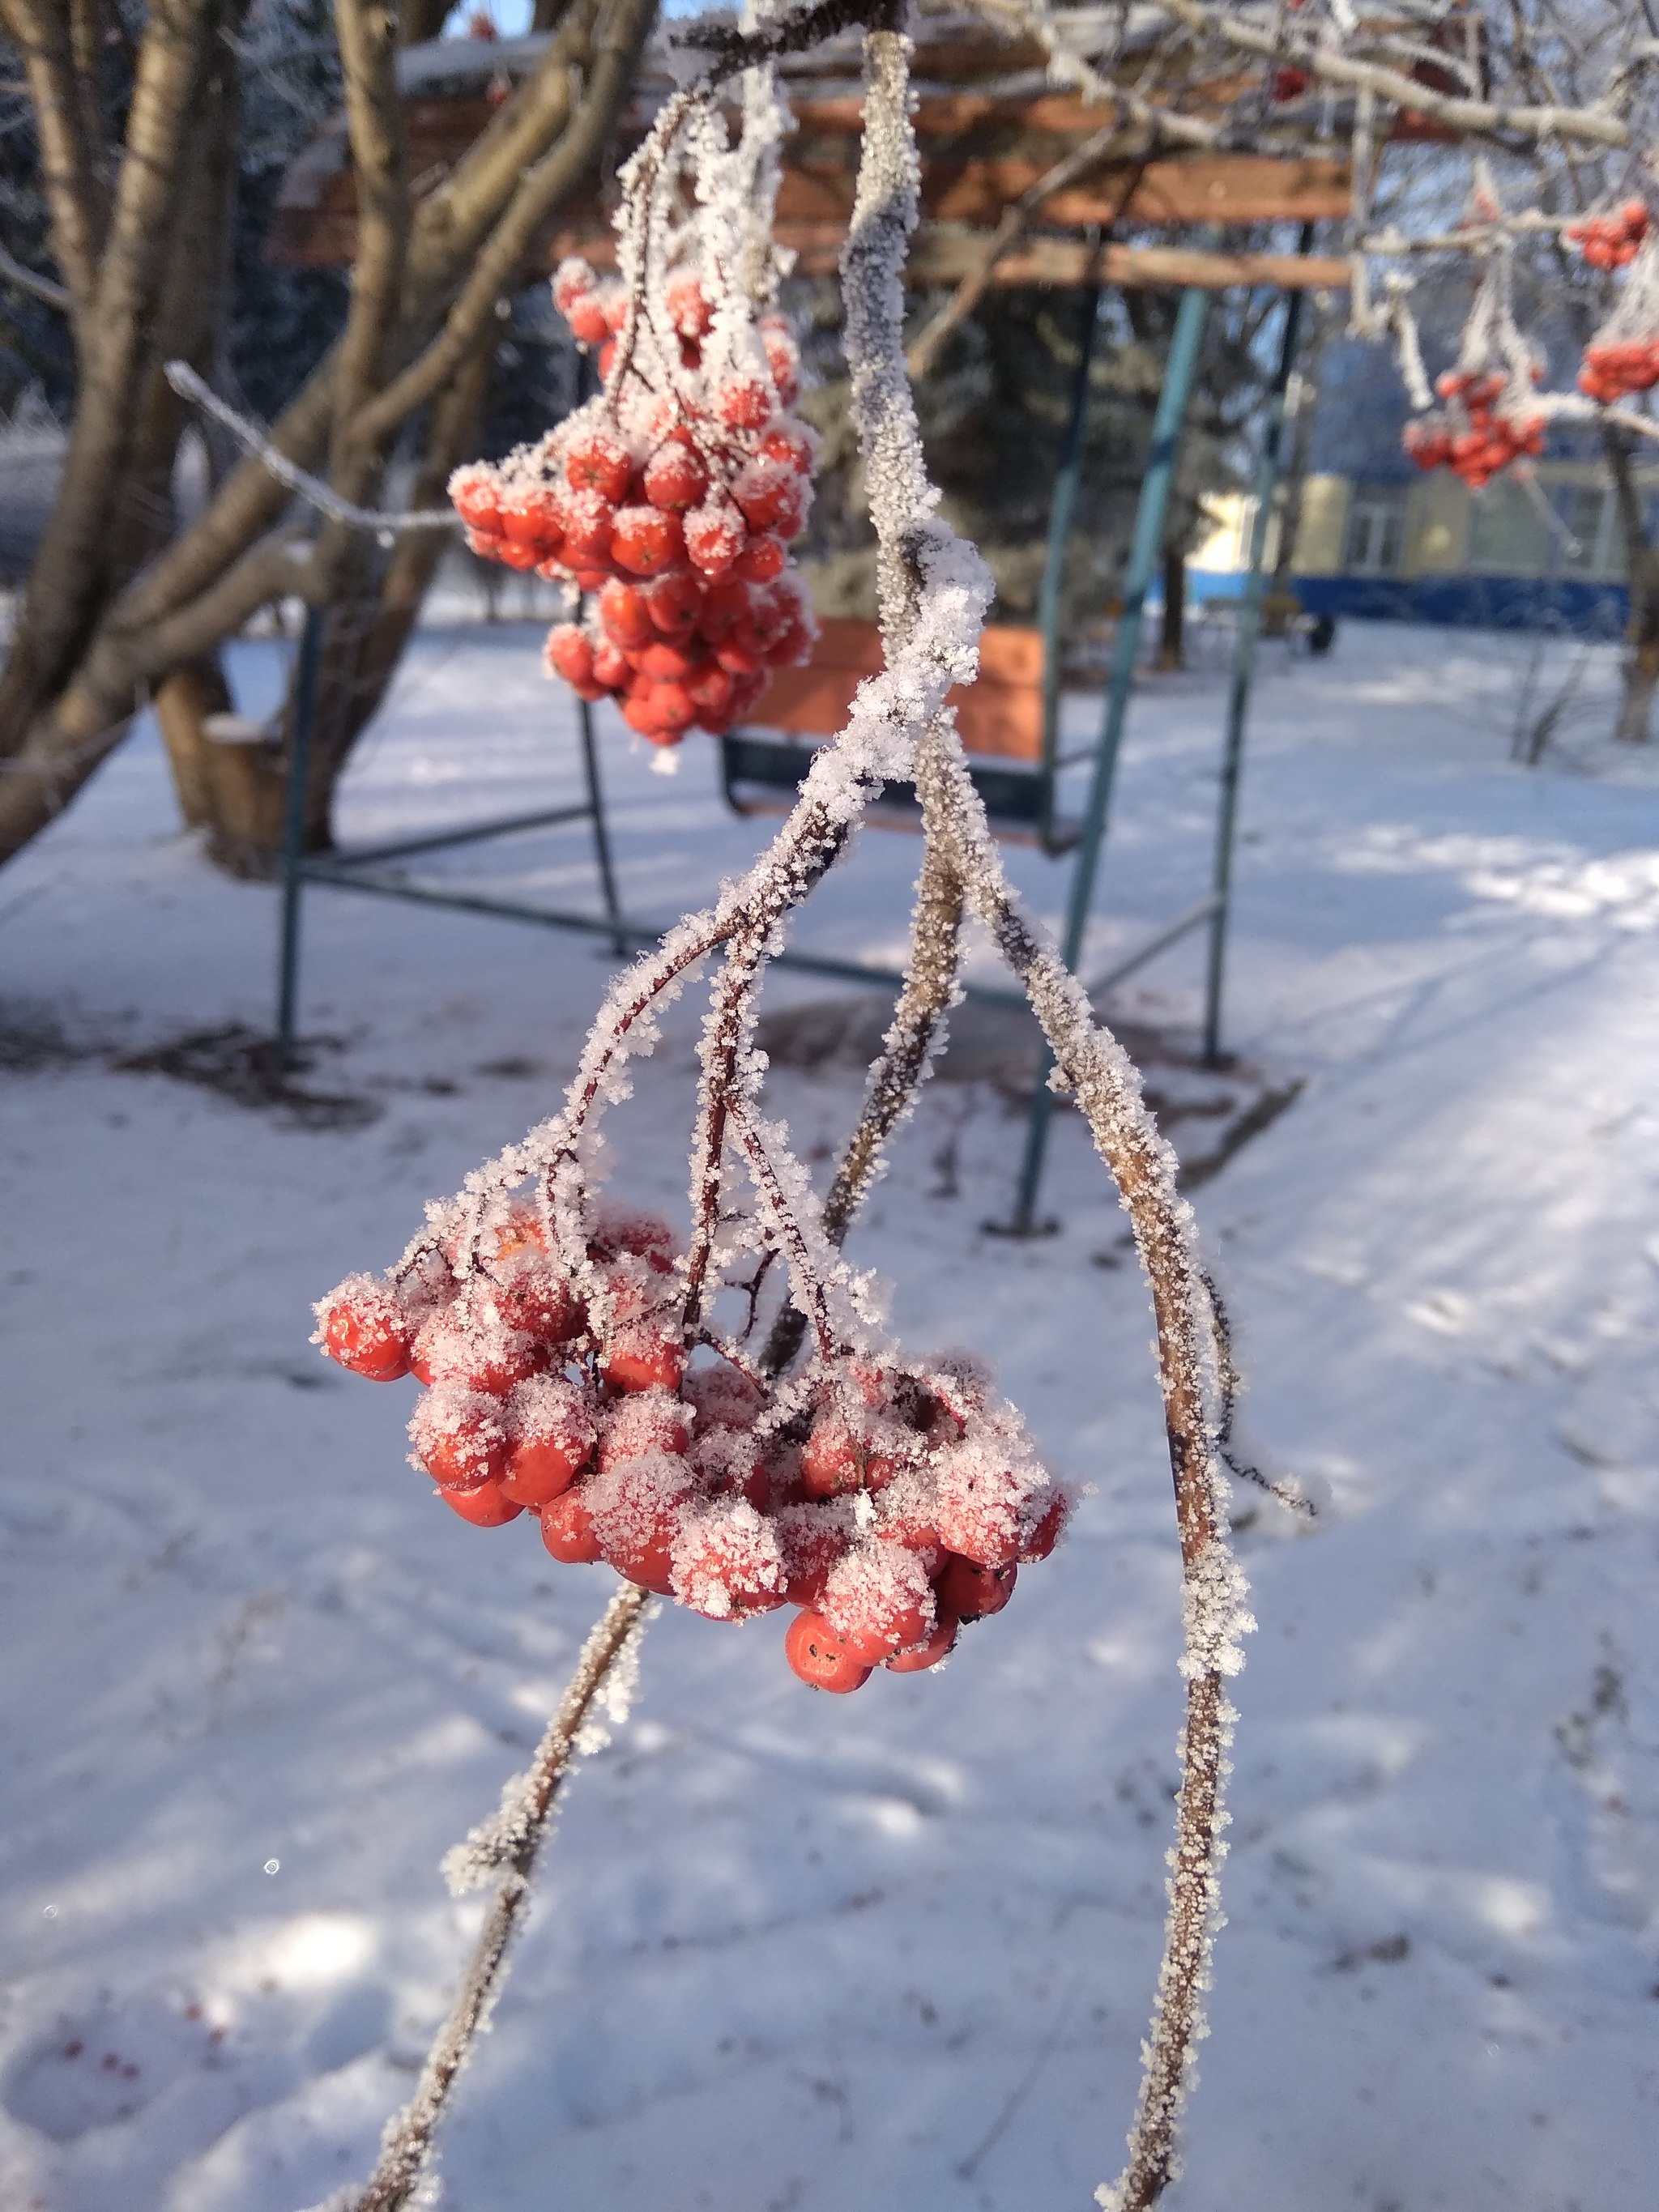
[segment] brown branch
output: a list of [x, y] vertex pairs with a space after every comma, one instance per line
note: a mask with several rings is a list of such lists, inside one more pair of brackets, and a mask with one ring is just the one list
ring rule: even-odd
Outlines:
[[375, 456], [353, 421], [364, 400], [380, 385], [381, 355], [399, 305], [411, 222], [406, 152], [397, 70], [397, 17], [380, 0], [336, 0], [335, 10], [354, 174], [357, 223], [349, 312], [339, 343], [334, 378], [334, 423], [331, 472], [337, 489], [355, 499], [364, 488]]
[[68, 24], [64, 10], [49, 0], [0, 0], [0, 19], [22, 52], [40, 151], [41, 170], [51, 222], [53, 253], [75, 304], [77, 321], [89, 312], [95, 288], [103, 217], [94, 153], [85, 139]]
[[379, 441], [447, 381], [495, 315], [498, 300], [518, 283], [531, 250], [550, 216], [597, 161], [655, 19], [657, 0], [615, 0], [598, 35], [596, 57], [584, 94], [555, 146], [523, 172], [516, 190], [447, 314], [440, 335], [364, 408], [351, 428], [355, 440]]
[[1378, 63], [1352, 58], [1307, 36], [1291, 37], [1285, 31], [1261, 30], [1233, 11], [1208, 9], [1196, 0], [1158, 0], [1158, 5], [1194, 33], [1218, 40], [1235, 49], [1281, 63], [1288, 59], [1322, 83], [1371, 94], [1392, 105], [1437, 121], [1467, 137], [1534, 143], [1576, 139], [1592, 145], [1624, 149], [1632, 143], [1628, 125], [1595, 106], [1510, 105], [1439, 93], [1407, 74]]
[[166, 266], [169, 228], [175, 210], [190, 112], [204, 78], [217, 14], [216, 0], [155, 0], [145, 27], [108, 234], [77, 342], [79, 382], [75, 416], [57, 495], [31, 574], [21, 621], [0, 689], [0, 731], [25, 725], [65, 678], [87, 638], [107, 587], [111, 552], [107, 517], [120, 498], [150, 356], [151, 322]]
[[574, 76], [589, 60], [588, 44], [602, 0], [576, 0], [544, 54], [442, 182], [420, 202], [410, 242], [405, 316], [418, 321], [434, 313], [473, 259], [519, 188], [522, 177], [568, 125], [576, 102]]

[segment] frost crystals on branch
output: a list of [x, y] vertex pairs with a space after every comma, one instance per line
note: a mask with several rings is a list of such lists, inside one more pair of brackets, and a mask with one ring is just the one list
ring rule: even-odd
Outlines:
[[[387, 1278], [352, 1277], [319, 1308], [319, 1342], [343, 1364], [381, 1379], [411, 1371], [429, 1386], [410, 1426], [415, 1461], [462, 1518], [493, 1528], [531, 1510], [554, 1558], [609, 1563], [624, 1579], [529, 1775], [450, 1863], [464, 1881], [508, 1868], [465, 1991], [386, 2154], [417, 2173], [448, 2086], [493, 1991], [557, 1776], [610, 1665], [636, 1633], [647, 1590], [724, 1624], [795, 1607], [783, 1654], [801, 1680], [835, 1694], [942, 1662], [964, 1626], [994, 1617], [1063, 1534], [1071, 1498], [976, 1359], [904, 1352], [886, 1330], [874, 1286], [849, 1270], [839, 1249], [892, 1129], [910, 1107], [957, 989], [963, 917], [976, 915], [1019, 975], [1128, 1211], [1152, 1296], [1184, 1576], [1186, 1717], [1168, 1936], [1129, 2163], [1111, 2202], [1142, 2212], [1169, 2181], [1215, 1926], [1230, 1708], [1223, 1690], [1249, 1620], [1227, 1544], [1218, 1449], [1231, 1374], [1172, 1169], [1127, 1060], [1008, 887], [945, 700], [974, 675], [992, 581], [982, 561], [942, 522], [924, 465], [902, 349], [902, 265], [918, 211], [908, 40], [886, 15], [866, 39], [866, 97], [853, 221], [843, 258], [847, 358], [878, 545], [884, 671], [860, 685], [841, 738], [817, 752], [785, 825], [755, 866], [619, 978], [598, 1015], [560, 1114], [477, 1170], [429, 1218]], [[924, 848], [908, 978], [855, 1131], [823, 1209], [781, 1125], [764, 1115], [753, 1012], [766, 963], [885, 780], [914, 777], [923, 803]], [[744, 216], [774, 173], [779, 120], [770, 87], [750, 81], [734, 148], [706, 81], [675, 94], [628, 173], [608, 400], [635, 371], [674, 383], [673, 331], [659, 295], [693, 253], [742, 261], [745, 292], [726, 291], [696, 342], [703, 361], [740, 366], [775, 264]], [[684, 1240], [659, 1217], [602, 1193], [601, 1123], [675, 994], [714, 955]], [[729, 64], [807, 20], [714, 44]], [[783, 1286], [764, 1352], [749, 1350], [768, 1284]], [[696, 180], [692, 211], [666, 185], [683, 157]], [[395, 2191], [362, 2201], [380, 2212], [408, 2201]]]

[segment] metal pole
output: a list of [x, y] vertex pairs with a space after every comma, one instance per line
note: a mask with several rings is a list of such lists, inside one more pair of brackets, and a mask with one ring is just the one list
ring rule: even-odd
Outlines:
[[[1202, 1057], [1206, 1066], [1219, 1063], [1221, 1011], [1238, 794], [1249, 703], [1260, 629], [1268, 525], [1279, 479], [1285, 439], [1287, 395], [1296, 358], [1305, 295], [1297, 288], [1286, 298], [1279, 353], [1257, 472], [1249, 566], [1234, 651], [1221, 775], [1212, 884], [1216, 905], [1210, 924]], [[1299, 251], [1310, 251], [1312, 228], [1304, 226]]]
[[302, 866], [309, 763], [318, 692], [324, 612], [319, 607], [308, 606], [301, 635], [295, 690], [295, 706], [286, 796], [276, 1046], [279, 1065], [291, 1066], [296, 1057], [295, 1032]]
[[1060, 682], [1060, 620], [1064, 571], [1079, 490], [1089, 399], [1089, 385], [1097, 334], [1100, 286], [1085, 288], [1079, 337], [1079, 352], [1053, 501], [1038, 605], [1042, 656], [1042, 769], [1044, 780], [1038, 835], [1044, 849], [1052, 849], [1055, 800], [1054, 786]]
[[[1208, 289], [1194, 286], [1182, 295], [1164, 378], [1138, 506], [1101, 732], [1081, 829], [1061, 949], [1066, 966], [1075, 972], [1080, 956], [1093, 896], [1100, 848], [1108, 821], [1115, 774], [1138, 658], [1145, 600], [1159, 555], [1180, 438], [1206, 320]], [[1029, 1119], [1018, 1197], [1008, 1233], [1020, 1237], [1037, 1233], [1035, 1218], [1054, 1098], [1047, 1081], [1053, 1060], [1044, 1047]]]
[[602, 791], [590, 703], [584, 699], [578, 699], [578, 711], [595, 854], [606, 915], [610, 925], [612, 951], [620, 958], [628, 950], [617, 894]]

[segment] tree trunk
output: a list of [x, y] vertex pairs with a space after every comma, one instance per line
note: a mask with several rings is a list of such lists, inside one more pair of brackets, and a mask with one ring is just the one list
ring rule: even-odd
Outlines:
[[1644, 744], [1650, 740], [1654, 702], [1659, 690], [1659, 553], [1644, 544], [1629, 564], [1630, 618], [1627, 636], [1630, 649], [1624, 665], [1624, 692], [1614, 733], [1620, 742]]
[[185, 828], [208, 828], [215, 821], [210, 742], [202, 727], [208, 715], [229, 712], [232, 702], [217, 657], [207, 654], [173, 671], [156, 688], [153, 703]]
[[1157, 666], [1162, 672], [1178, 672], [1183, 665], [1186, 599], [1186, 556], [1178, 550], [1166, 549], [1164, 556], [1164, 607]]
[[1651, 544], [1645, 525], [1643, 490], [1636, 480], [1632, 435], [1614, 423], [1603, 426], [1602, 437], [1623, 537], [1629, 599], [1628, 652], [1624, 665], [1625, 690], [1613, 733], [1619, 741], [1637, 744], [1649, 742], [1656, 691], [1659, 691], [1659, 551]]

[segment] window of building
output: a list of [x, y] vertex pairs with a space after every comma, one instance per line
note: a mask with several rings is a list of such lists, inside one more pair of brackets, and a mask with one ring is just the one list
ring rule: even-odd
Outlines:
[[1563, 574], [1602, 574], [1613, 566], [1612, 539], [1617, 518], [1611, 511], [1613, 503], [1609, 488], [1594, 485], [1565, 486], [1558, 493], [1555, 504], [1563, 529], [1556, 548], [1556, 558]]
[[1547, 511], [1527, 488], [1504, 475], [1489, 485], [1474, 499], [1471, 514], [1468, 565], [1473, 571], [1493, 574], [1538, 574], [1549, 566], [1551, 532]]
[[1404, 488], [1356, 485], [1349, 519], [1346, 566], [1349, 574], [1362, 575], [1392, 575], [1399, 571], [1403, 544], [1406, 496]]

